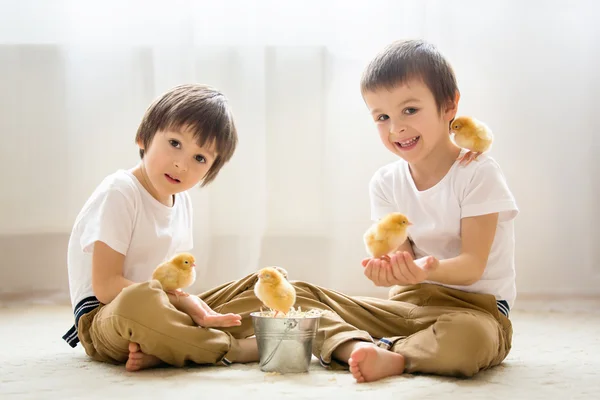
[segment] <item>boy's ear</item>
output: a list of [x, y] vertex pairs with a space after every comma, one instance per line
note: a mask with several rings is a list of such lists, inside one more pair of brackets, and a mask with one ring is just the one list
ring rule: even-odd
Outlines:
[[460, 93], [456, 92], [454, 100], [450, 102], [448, 102], [444, 115], [446, 120], [449, 121], [453, 120], [457, 114], [458, 106], [460, 98]]
[[136, 140], [136, 143], [138, 147], [142, 150], [145, 150], [145, 147], [142, 140], [141, 139], [137, 139], [139, 140]]

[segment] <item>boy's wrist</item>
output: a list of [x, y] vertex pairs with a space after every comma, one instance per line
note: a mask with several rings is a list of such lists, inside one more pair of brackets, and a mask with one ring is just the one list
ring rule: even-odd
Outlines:
[[456, 257], [437, 261], [437, 268], [433, 269], [428, 276], [428, 280], [439, 283], [444, 284], [466, 286], [472, 285], [481, 278], [480, 267], [472, 262], [471, 258], [463, 254]]
[[426, 278], [422, 281], [436, 281], [432, 278], [435, 276], [435, 273], [439, 266], [439, 261], [436, 257], [432, 256], [425, 256], [414, 260], [414, 263], [426, 273]]

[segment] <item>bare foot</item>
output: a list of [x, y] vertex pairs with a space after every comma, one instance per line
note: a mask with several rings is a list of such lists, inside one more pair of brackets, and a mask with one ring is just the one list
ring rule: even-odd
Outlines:
[[146, 354], [141, 351], [140, 347], [137, 343], [131, 342], [129, 344], [129, 357], [126, 363], [126, 370], [132, 372], [156, 366], [161, 363], [161, 360], [154, 356]]
[[397, 353], [377, 347], [371, 344], [366, 344], [358, 347], [352, 352], [348, 361], [350, 371], [357, 382], [359, 383], [376, 381], [391, 376], [399, 375], [404, 372], [405, 360], [403, 356]]
[[187, 296], [181, 300], [181, 302], [177, 308], [189, 315], [196, 324], [202, 327], [226, 327], [241, 326], [241, 316], [233, 313], [223, 314], [218, 313], [213, 310], [203, 301], [197, 296]]

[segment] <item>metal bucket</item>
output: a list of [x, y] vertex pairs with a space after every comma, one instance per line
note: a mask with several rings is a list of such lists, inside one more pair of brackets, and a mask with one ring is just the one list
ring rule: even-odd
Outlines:
[[297, 318], [284, 318], [262, 317], [258, 311], [250, 314], [252, 318], [259, 354], [259, 368], [264, 372], [295, 373], [308, 372], [312, 354], [312, 345], [317, 331], [320, 316], [312, 316]]

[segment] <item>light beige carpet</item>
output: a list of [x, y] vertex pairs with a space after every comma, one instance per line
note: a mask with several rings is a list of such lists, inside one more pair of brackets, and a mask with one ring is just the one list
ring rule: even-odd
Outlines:
[[468, 380], [423, 376], [400, 376], [369, 384], [355, 384], [349, 373], [325, 371], [315, 360], [308, 374], [273, 376], [262, 373], [255, 364], [220, 367], [167, 368], [128, 373], [121, 367], [92, 362], [86, 358], [81, 347], [72, 350], [60, 337], [72, 321], [69, 307], [56, 306], [0, 307], [0, 399], [135, 399], [202, 399], [210, 398], [271, 399], [353, 399], [374, 396], [378, 399], [538, 399], [600, 399], [600, 301], [588, 301], [583, 303], [566, 303], [553, 308], [542, 302], [521, 305], [526, 309], [513, 311], [514, 336], [513, 350], [503, 365]]

